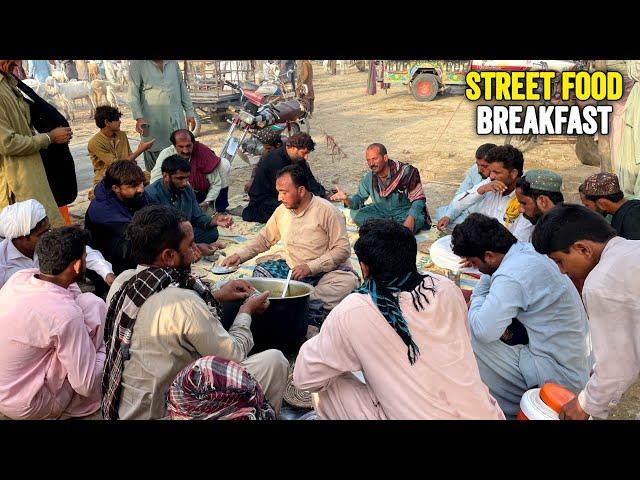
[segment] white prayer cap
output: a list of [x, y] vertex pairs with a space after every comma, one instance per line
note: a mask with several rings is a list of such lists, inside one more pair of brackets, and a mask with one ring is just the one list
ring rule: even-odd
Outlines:
[[0, 213], [0, 236], [10, 239], [28, 235], [37, 224], [46, 217], [46, 212], [42, 204], [36, 200], [32, 199], [6, 206]]

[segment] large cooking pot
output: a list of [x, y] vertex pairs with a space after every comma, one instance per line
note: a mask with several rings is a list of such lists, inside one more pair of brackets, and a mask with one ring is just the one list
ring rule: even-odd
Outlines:
[[[269, 301], [270, 305], [264, 313], [252, 316], [251, 329], [255, 344], [251, 353], [255, 353], [272, 348], [278, 349], [286, 353], [297, 351], [305, 339], [309, 320], [308, 315], [310, 294], [314, 291], [314, 287], [302, 282], [291, 280], [288, 289], [288, 294], [285, 298], [281, 298], [286, 280], [273, 278], [251, 278], [242, 279], [252, 284], [258, 292], [270, 291]], [[243, 301], [223, 303], [223, 326], [228, 330], [232, 324]]]

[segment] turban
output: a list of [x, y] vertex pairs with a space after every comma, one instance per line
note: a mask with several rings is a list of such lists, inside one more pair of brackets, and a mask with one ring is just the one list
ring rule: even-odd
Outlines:
[[6, 206], [0, 213], [0, 236], [10, 239], [28, 235], [34, 229], [38, 223], [46, 217], [46, 212], [42, 204], [35, 200], [31, 199]]

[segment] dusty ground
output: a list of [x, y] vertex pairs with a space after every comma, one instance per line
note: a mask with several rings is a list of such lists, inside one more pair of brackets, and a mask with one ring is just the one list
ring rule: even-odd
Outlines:
[[[349, 193], [353, 193], [366, 169], [364, 150], [369, 143], [378, 142], [385, 144], [391, 158], [412, 163], [420, 169], [429, 208], [432, 213], [440, 206], [448, 202], [473, 160], [475, 150], [480, 144], [488, 142], [502, 144], [505, 138], [492, 136], [480, 136], [475, 133], [475, 105], [460, 96], [439, 96], [433, 102], [424, 103], [416, 102], [405, 87], [393, 86], [387, 93], [381, 92], [374, 96], [366, 95], [367, 73], [354, 71], [336, 76], [328, 76], [318, 64], [314, 64], [316, 100], [314, 118], [310, 120], [311, 134], [317, 144], [316, 150], [311, 154], [310, 163], [315, 176], [328, 188], [337, 183]], [[563, 192], [567, 201], [578, 201], [577, 188], [584, 179], [599, 169], [580, 164], [575, 154], [573, 140], [562, 137], [551, 140], [544, 139], [525, 152], [525, 170], [533, 168], [549, 168], [563, 175]], [[611, 418], [635, 418], [640, 410], [640, 383], [635, 383], [612, 413]], [[86, 109], [79, 113], [72, 125], [74, 129], [73, 145], [85, 143], [97, 130]], [[229, 197], [241, 194], [244, 182], [250, 177], [250, 167], [237, 158]], [[220, 152], [226, 129], [204, 124], [200, 140]], [[137, 137], [128, 107], [121, 105], [123, 116], [122, 127], [132, 140]], [[74, 211], [79, 212], [87, 207], [82, 194]]]

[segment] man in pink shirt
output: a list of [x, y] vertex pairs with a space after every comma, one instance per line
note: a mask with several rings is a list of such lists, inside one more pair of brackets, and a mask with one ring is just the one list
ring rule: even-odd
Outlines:
[[82, 230], [72, 227], [65, 227], [44, 233], [36, 248], [40, 268], [20, 270], [12, 276], [0, 291], [0, 412], [13, 419], [56, 419], [85, 416], [94, 413], [100, 406], [102, 372], [105, 359], [105, 350], [103, 338], [103, 325], [106, 314], [106, 303], [91, 293], [81, 293], [75, 282], [83, 278], [85, 271], [86, 247], [86, 235]]
[[417, 243], [411, 231], [392, 219], [371, 220], [360, 227], [360, 237], [354, 246], [365, 280], [364, 285], [334, 308], [323, 323], [320, 333], [303, 344], [296, 361], [293, 377], [295, 387], [319, 393], [316, 411], [318, 419], [505, 419], [504, 414], [481, 379], [470, 341], [466, 307], [462, 293], [454, 283], [442, 276], [418, 274], [416, 267]]

